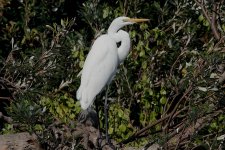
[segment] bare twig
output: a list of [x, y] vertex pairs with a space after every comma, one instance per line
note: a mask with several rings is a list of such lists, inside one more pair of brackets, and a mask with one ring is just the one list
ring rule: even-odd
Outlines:
[[125, 140], [119, 143], [120, 145], [129, 143], [130, 142], [136, 139], [137, 136], [143, 133], [150, 128], [156, 125], [165, 120], [169, 118], [171, 114], [169, 114], [160, 119], [156, 121], [142, 129], [132, 135], [132, 136]]
[[131, 96], [133, 97], [133, 94], [132, 89], [130, 84], [126, 73], [125, 72], [126, 72], [125, 69], [126, 69], [123, 64], [123, 71], [124, 69], [123, 73], [124, 72], [124, 76], [129, 90]]
[[0, 97], [0, 100], [11, 100], [11, 98], [9, 97]]
[[165, 129], [169, 126], [170, 122], [173, 117], [173, 113], [174, 115], [178, 107], [183, 100], [184, 98], [185, 100], [185, 98], [189, 93], [190, 95], [190, 93], [192, 89], [192, 85], [191, 83], [179, 101], [176, 105], [172, 112], [170, 117], [167, 122], [168, 123], [164, 126], [164, 130]]
[[175, 150], [177, 150], [181, 141], [182, 138], [181, 138], [185, 131], [185, 128], [183, 128], [181, 134], [180, 134], [178, 139], [179, 139], [176, 145], [176, 146]]
[[[138, 137], [141, 135], [146, 134], [145, 132], [151, 128], [152, 127], [164, 121], [165, 120], [167, 120], [170, 116], [171, 118], [172, 113], [165, 115], [164, 117], [150, 124], [142, 129], [135, 133], [127, 139], [123, 141], [120, 142], [119, 145], [126, 144], [133, 141]], [[173, 118], [175, 117], [182, 112], [188, 108], [186, 107], [183, 108], [175, 113], [174, 112]]]
[[127, 3], [128, 5], [127, 0], [125, 0], [123, 6], [124, 7], [123, 11], [123, 15], [126, 16], [127, 16], [128, 10], [129, 10], [128, 7]]
[[[217, 110], [211, 113], [201, 117], [197, 119], [194, 123], [195, 124], [191, 124], [187, 127], [186, 127], [184, 132], [180, 132], [174, 131], [169, 135], [170, 139], [167, 143], [167, 145], [171, 147], [176, 146], [177, 142], [180, 141], [180, 143], [184, 141], [184, 140], [188, 138], [195, 133], [199, 131], [203, 127], [210, 122], [217, 116], [224, 112], [224, 109], [219, 109], [221, 110]], [[183, 123], [183, 125], [178, 129], [182, 129], [189, 124], [187, 124], [187, 123]], [[176, 135], [178, 136], [175, 136]]]
[[187, 51], [182, 51], [173, 64], [170, 70], [170, 77], [172, 77], [172, 72], [176, 64], [180, 58], [180, 57], [184, 55]]

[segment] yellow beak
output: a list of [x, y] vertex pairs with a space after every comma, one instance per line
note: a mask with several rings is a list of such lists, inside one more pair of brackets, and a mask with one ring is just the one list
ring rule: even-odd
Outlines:
[[149, 19], [145, 19], [141, 18], [143, 19], [134, 18], [130, 18], [128, 19], [124, 19], [125, 22], [129, 22], [136, 23], [149, 21]]

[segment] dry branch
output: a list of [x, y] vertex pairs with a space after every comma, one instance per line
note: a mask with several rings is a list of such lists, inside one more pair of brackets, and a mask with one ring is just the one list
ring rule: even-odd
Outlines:
[[200, 2], [197, 0], [195, 0], [195, 3], [200, 7], [201, 7], [203, 14], [209, 23], [213, 34], [215, 38], [219, 41], [220, 41], [220, 37], [221, 38], [218, 30], [217, 27], [216, 19], [218, 10], [219, 8], [219, 3], [217, 3], [213, 4], [213, 8], [212, 13], [211, 15], [205, 6], [204, 1], [205, 0], [201, 0], [201, 2]]
[[179, 143], [180, 143], [186, 140], [191, 136], [196, 133], [200, 130], [207, 124], [211, 122], [215, 117], [222, 113], [223, 113], [224, 110], [221, 109], [221, 110], [216, 111], [210, 114], [209, 114], [197, 119], [195, 123], [187, 125], [189, 124], [185, 123], [187, 124], [183, 123], [179, 128], [179, 130], [184, 130], [181, 132], [177, 132], [177, 130], [170, 133], [170, 137], [173, 136], [166, 144], [167, 144], [167, 146], [171, 148], [176, 146], [178, 142]]

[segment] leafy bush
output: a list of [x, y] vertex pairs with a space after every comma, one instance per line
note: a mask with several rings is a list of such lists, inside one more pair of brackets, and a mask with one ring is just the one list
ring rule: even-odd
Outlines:
[[[21, 131], [36, 132], [44, 143], [46, 136], [53, 144], [55, 139], [53, 134], [49, 130], [56, 119], [72, 128], [68, 123], [76, 119], [80, 110], [79, 104], [74, 97], [80, 81], [78, 75], [83, 66], [85, 59], [94, 40], [100, 35], [107, 32], [107, 28], [114, 18], [124, 15], [134, 17], [150, 18], [150, 22], [127, 27], [123, 30], [129, 31], [132, 42], [131, 52], [123, 64], [119, 67], [118, 72], [110, 87], [109, 100], [111, 98], [109, 112], [109, 132], [114, 140], [123, 144], [131, 143], [130, 145], [139, 147], [143, 145], [148, 146], [155, 142], [166, 148], [192, 148], [198, 145], [205, 144], [214, 149], [221, 146], [220, 140], [214, 139], [224, 134], [224, 70], [225, 66], [224, 57], [224, 7], [220, 1], [211, 2], [185, 0], [181, 1], [176, 0], [168, 1], [150, 1], [145, 0], [127, 1], [118, 0], [114, 2], [108, 1], [93, 0], [72, 2], [55, 0], [51, 2], [28, 0], [26, 1], [4, 1], [0, 2], [1, 13], [0, 48], [0, 78], [1, 90], [7, 90], [11, 101], [7, 113], [14, 121], [6, 124], [3, 133]], [[97, 99], [99, 104], [100, 128], [104, 130], [104, 120], [102, 94]], [[61, 128], [69, 132], [65, 126], [56, 124], [57, 128]], [[61, 141], [54, 145], [48, 144], [52, 148], [57, 148]]]

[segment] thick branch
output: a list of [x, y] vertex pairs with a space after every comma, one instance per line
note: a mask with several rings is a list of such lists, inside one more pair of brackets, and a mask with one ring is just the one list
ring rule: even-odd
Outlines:
[[218, 8], [218, 4], [216, 2], [213, 6], [213, 10], [211, 19], [210, 20], [210, 15], [206, 8], [205, 8], [203, 0], [201, 2], [201, 3], [196, 0], [195, 0], [196, 4], [200, 7], [201, 7], [203, 14], [206, 18], [209, 23], [214, 36], [218, 41], [220, 40], [220, 36], [218, 30], [217, 31], [216, 18]]
[[205, 16], [209, 23], [211, 22], [210, 18], [207, 11], [204, 6], [203, 0], [201, 2], [201, 3], [196, 0], [195, 0], [196, 4], [201, 7], [204, 17]]

